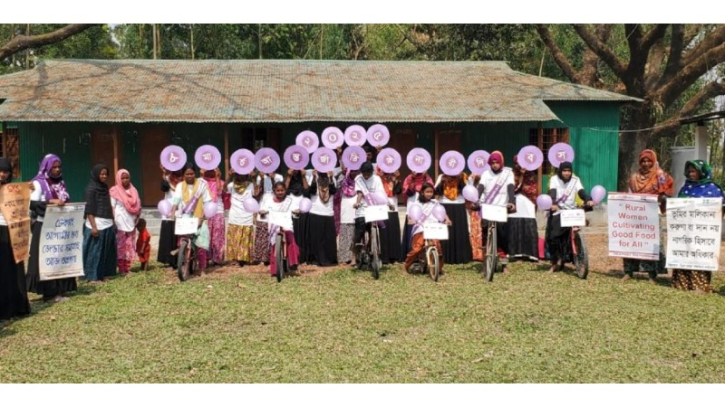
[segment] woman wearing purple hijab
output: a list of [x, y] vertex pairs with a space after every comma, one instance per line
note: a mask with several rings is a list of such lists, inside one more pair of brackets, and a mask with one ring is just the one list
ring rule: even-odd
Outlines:
[[31, 197], [30, 210], [35, 221], [32, 226], [32, 237], [26, 279], [28, 291], [42, 295], [44, 301], [63, 301], [67, 292], [77, 290], [76, 277], [44, 281], [40, 281], [39, 272], [39, 246], [42, 227], [47, 205], [53, 205], [62, 206], [70, 201], [70, 197], [68, 193], [62, 175], [62, 166], [60, 158], [53, 154], [48, 154], [43, 159], [37, 176], [32, 180], [34, 187]]

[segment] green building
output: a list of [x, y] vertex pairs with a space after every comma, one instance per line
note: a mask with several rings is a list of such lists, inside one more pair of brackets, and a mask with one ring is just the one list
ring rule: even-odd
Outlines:
[[[93, 163], [104, 162], [113, 170], [128, 168], [146, 206], [154, 206], [161, 199], [159, 153], [167, 144], [184, 146], [190, 158], [198, 146], [212, 143], [228, 158], [236, 149], [269, 146], [281, 152], [305, 129], [319, 134], [329, 126], [386, 124], [392, 134], [390, 144], [404, 156], [414, 147], [427, 148], [436, 160], [447, 150], [457, 150], [466, 155], [478, 149], [503, 152], [508, 166], [521, 147], [530, 144], [538, 145], [546, 155], [548, 147], [559, 141], [569, 142], [575, 149], [574, 170], [588, 189], [597, 184], [616, 191], [620, 105], [640, 100], [622, 95], [517, 72], [502, 62], [353, 61], [285, 60], [46, 60], [33, 69], [0, 77], [0, 120], [4, 127], [2, 155], [14, 150], [23, 180], [34, 176], [44, 155], [52, 152], [63, 158], [64, 174], [73, 200], [80, 200]], [[539, 173], [545, 183], [550, 169], [547, 161]], [[430, 169], [432, 176], [437, 174], [437, 165]]]

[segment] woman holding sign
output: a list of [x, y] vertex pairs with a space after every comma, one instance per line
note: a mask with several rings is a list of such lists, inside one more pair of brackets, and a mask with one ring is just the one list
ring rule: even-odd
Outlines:
[[[674, 181], [672, 177], [659, 167], [656, 154], [653, 150], [647, 149], [640, 153], [639, 158], [639, 171], [631, 176], [629, 182], [629, 193], [658, 195], [661, 212], [665, 209], [666, 198], [674, 196]], [[663, 270], [665, 265], [664, 253], [660, 251], [660, 261], [652, 261], [623, 258], [624, 280], [632, 278], [634, 272], [648, 272], [650, 282], [656, 282], [657, 274], [659, 270]]]
[[538, 176], [536, 171], [528, 170], [519, 165], [519, 155], [514, 155], [514, 169], [513, 167], [515, 190], [516, 212], [509, 215], [508, 225], [507, 226], [509, 233], [509, 253], [512, 260], [523, 260], [539, 262], [538, 243], [539, 239], [538, 230], [535, 214], [536, 210], [535, 204], [538, 193]]
[[228, 184], [228, 191], [231, 195], [231, 207], [229, 213], [229, 218], [227, 227], [226, 244], [226, 260], [239, 262], [240, 267], [252, 261], [253, 241], [254, 234], [253, 227], [253, 220], [254, 214], [246, 209], [244, 203], [247, 199], [254, 200], [254, 192], [257, 187], [250, 175], [244, 175], [233, 173], [233, 181]]
[[[725, 206], [725, 193], [722, 187], [715, 183], [712, 177], [712, 171], [710, 165], [704, 160], [686, 161], [685, 172], [686, 179], [685, 183], [678, 193], [678, 198], [723, 198], [723, 203]], [[711, 283], [712, 274], [710, 271], [673, 269], [672, 278], [672, 286], [677, 289], [686, 290], [694, 290], [700, 293], [709, 293], [713, 290]]]
[[333, 266], [338, 264], [337, 253], [337, 240], [335, 230], [333, 196], [337, 191], [332, 179], [332, 170], [328, 173], [319, 173], [315, 170], [313, 180], [309, 189], [309, 194], [311, 201], [311, 208], [309, 212], [306, 230], [306, 235], [303, 243], [307, 249], [307, 263], [311, 262], [320, 266]]
[[[503, 155], [500, 151], [495, 151], [490, 154], [488, 161], [490, 168], [481, 175], [480, 185], [483, 191], [480, 197], [479, 203], [483, 205], [494, 205], [497, 207], [506, 207], [506, 213], [516, 213], [516, 202], [513, 169], [504, 166], [504, 160]], [[496, 228], [497, 251], [502, 265], [502, 272], [506, 273], [508, 270], [507, 265], [510, 252], [510, 244], [509, 226], [507, 221], [497, 223]], [[482, 210], [482, 225], [483, 237], [482, 241], [484, 248], [487, 242], [486, 237], [489, 223], [485, 206]]]
[[549, 272], [553, 273], [563, 268], [566, 260], [562, 258], [562, 254], [566, 245], [569, 244], [568, 239], [571, 228], [561, 226], [561, 221], [560, 210], [567, 210], [576, 209], [576, 196], [580, 197], [587, 204], [585, 205], [591, 207], [595, 204], [587, 193], [578, 177], [574, 176], [572, 171], [573, 167], [571, 162], [565, 161], [559, 164], [556, 175], [552, 176], [549, 183], [549, 193], [552, 203], [550, 216], [548, 218], [546, 230], [546, 240], [551, 256], [551, 267]]
[[122, 276], [127, 275], [130, 270], [135, 254], [135, 235], [136, 225], [141, 213], [141, 205], [138, 192], [130, 180], [130, 173], [124, 169], [120, 169], [116, 175], [116, 184], [110, 190], [111, 202], [113, 209], [116, 231], [118, 273]]
[[[276, 182], [273, 187], [273, 194], [265, 196], [259, 210], [259, 215], [269, 221], [269, 234], [266, 238], [270, 245], [270, 252], [268, 260], [270, 267], [270, 272], [272, 276], [276, 276], [276, 261], [274, 241], [277, 233], [281, 230], [285, 235], [285, 239], [287, 247], [287, 253], [288, 265], [292, 271], [296, 271], [299, 261], [299, 249], [296, 243], [291, 218], [293, 209], [292, 205], [293, 199], [287, 195], [286, 185], [282, 182]], [[271, 212], [275, 212], [279, 215], [283, 214], [289, 216], [290, 221], [287, 227], [283, 228], [272, 223], [269, 218]]]
[[114, 228], [114, 217], [109, 189], [106, 183], [109, 175], [109, 170], [105, 164], [97, 164], [92, 168], [90, 181], [84, 193], [86, 204], [85, 211], [86, 219], [84, 231], [83, 250], [83, 263], [85, 279], [93, 283], [102, 281], [116, 274], [116, 263], [117, 257], [116, 236]]
[[[412, 231], [411, 248], [406, 257], [404, 264], [405, 270], [410, 273], [410, 268], [417, 260], [420, 255], [425, 249], [425, 242], [423, 234], [423, 224], [428, 223], [439, 223], [439, 221], [433, 214], [435, 206], [439, 205], [438, 201], [434, 199], [435, 190], [432, 184], [426, 183], [422, 185], [418, 196], [417, 203], [422, 207], [422, 217], [414, 225]], [[442, 249], [439, 240], [432, 241], [440, 254]], [[439, 273], [443, 274], [444, 259], [442, 257], [439, 259], [440, 265]], [[451, 221], [446, 214], [445, 224], [451, 226]]]
[[[21, 316], [29, 315], [31, 311], [27, 294], [23, 262], [16, 263], [11, 242], [7, 220], [0, 211], [0, 320], [5, 320]], [[0, 188], [12, 181], [12, 167], [10, 161], [6, 158], [0, 158]]]
[[63, 301], [66, 293], [77, 289], [76, 277], [40, 281], [39, 263], [40, 251], [40, 237], [47, 205], [63, 206], [71, 200], [62, 176], [62, 163], [58, 156], [51, 154], [47, 154], [41, 163], [38, 175], [32, 180], [34, 188], [31, 196], [30, 211], [35, 221], [32, 226], [32, 237], [26, 277], [28, 291], [42, 295], [44, 301]]

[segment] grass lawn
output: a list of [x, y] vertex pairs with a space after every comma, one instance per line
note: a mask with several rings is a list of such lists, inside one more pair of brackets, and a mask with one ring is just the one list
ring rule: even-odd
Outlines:
[[497, 274], [493, 283], [486, 283], [477, 271], [480, 265], [450, 266], [437, 284], [424, 275], [406, 275], [400, 266], [386, 268], [377, 282], [368, 273], [345, 269], [290, 278], [279, 284], [267, 274], [226, 269], [180, 284], [169, 269], [156, 269], [94, 286], [82, 283], [78, 293], [67, 301], [50, 305], [34, 300], [32, 316], [0, 327], [0, 382], [467, 382], [725, 382], [725, 277], [716, 273], [713, 284], [718, 294], [702, 295], [674, 290], [664, 278], [660, 285], [648, 284], [645, 276], [625, 283], [609, 272], [592, 272], [585, 282], [570, 273], [545, 274], [543, 265], [515, 264], [510, 275]]

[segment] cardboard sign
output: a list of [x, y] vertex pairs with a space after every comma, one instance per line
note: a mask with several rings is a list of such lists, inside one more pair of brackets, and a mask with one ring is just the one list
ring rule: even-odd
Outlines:
[[504, 223], [507, 222], [508, 214], [507, 208], [506, 206], [487, 204], [483, 203], [479, 206], [481, 206], [481, 218], [490, 221], [500, 222]]
[[583, 209], [573, 209], [571, 210], [561, 210], [560, 213], [561, 219], [560, 217], [562, 227], [580, 227], [586, 225], [586, 220], [585, 213]]
[[365, 222], [368, 223], [378, 221], [384, 221], [388, 220], [388, 205], [373, 205], [365, 207], [364, 212]]
[[658, 195], [640, 194], [610, 193], [609, 198], [608, 212], [609, 256], [646, 260], [658, 260], [661, 248], [660, 235]]
[[85, 203], [68, 203], [61, 207], [49, 205], [46, 209], [39, 242], [39, 277], [41, 281], [72, 277], [80, 277], [84, 276], [82, 251]]
[[175, 235], [196, 235], [198, 231], [199, 227], [199, 218], [193, 217], [177, 217], [175, 220]]
[[722, 198], [668, 198], [667, 203], [667, 242], [666, 267], [671, 268], [692, 270], [717, 271], [720, 253], [722, 217]]
[[268, 215], [269, 221], [270, 224], [278, 226], [285, 230], [292, 230], [293, 226], [291, 212], [288, 211], [284, 212], [270, 211]]
[[28, 257], [30, 242], [30, 219], [29, 215], [30, 197], [29, 183], [11, 183], [3, 185], [0, 189], [0, 210], [5, 219], [8, 226], [11, 244], [15, 262], [19, 263]]
[[423, 223], [423, 233], [424, 239], [429, 240], [448, 240], [449, 236], [448, 231], [448, 226], [442, 223]]

